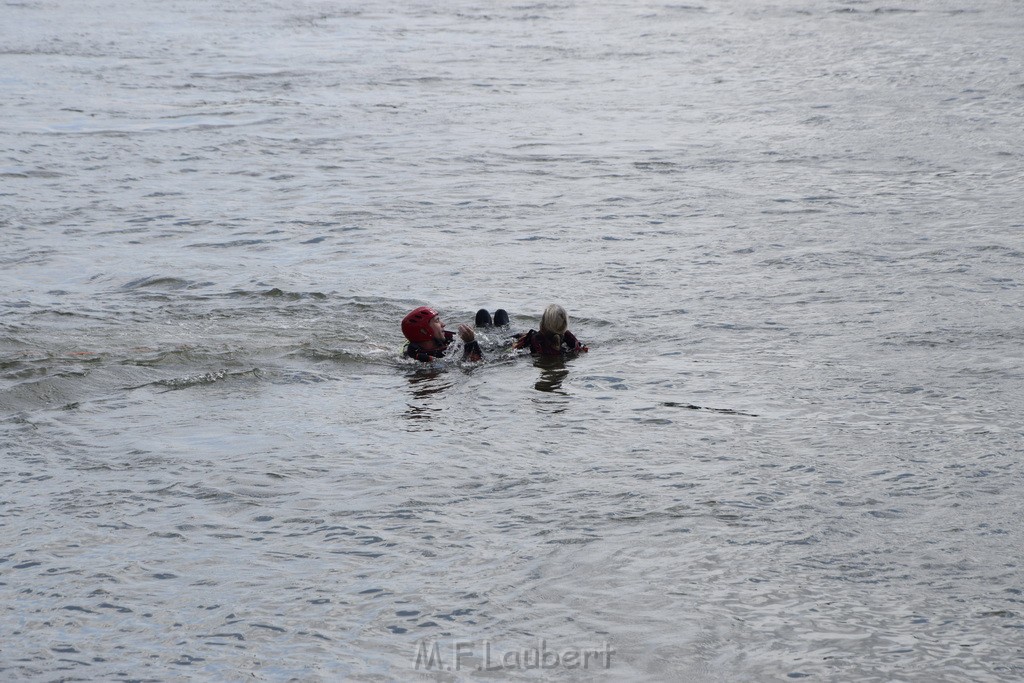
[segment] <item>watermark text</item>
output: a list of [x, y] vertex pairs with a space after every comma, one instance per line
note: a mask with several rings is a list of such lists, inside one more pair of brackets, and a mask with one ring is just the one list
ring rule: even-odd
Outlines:
[[532, 669], [583, 669], [610, 668], [615, 651], [607, 641], [598, 647], [574, 647], [560, 648], [549, 646], [545, 639], [538, 639], [535, 644], [521, 648], [505, 648], [497, 646], [488, 639], [478, 640], [456, 640], [446, 643], [436, 640], [417, 641], [413, 665], [418, 670], [465, 671], [469, 670], [486, 671]]

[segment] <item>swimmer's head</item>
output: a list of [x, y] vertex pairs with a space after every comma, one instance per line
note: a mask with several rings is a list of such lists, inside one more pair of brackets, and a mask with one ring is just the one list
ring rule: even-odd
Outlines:
[[[438, 312], [431, 308], [423, 306], [415, 309], [405, 316], [401, 324], [403, 334], [410, 342], [422, 343], [433, 339], [443, 341], [444, 337], [443, 323], [440, 322]], [[433, 319], [438, 319], [436, 323], [432, 324]]]
[[540, 331], [545, 334], [562, 336], [566, 331], [568, 327], [568, 316], [564, 308], [556, 304], [550, 304], [543, 312], [540, 323]]

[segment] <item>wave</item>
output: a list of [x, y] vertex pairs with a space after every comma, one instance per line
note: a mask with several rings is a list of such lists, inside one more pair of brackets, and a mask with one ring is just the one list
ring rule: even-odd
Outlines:
[[43, 128], [44, 132], [60, 135], [118, 135], [175, 132], [186, 130], [206, 130], [252, 126], [276, 123], [280, 118], [262, 116], [238, 118], [219, 116], [188, 116], [164, 120], [109, 120], [81, 119], [65, 123], [48, 125]]
[[262, 373], [258, 367], [245, 370], [237, 371], [219, 370], [182, 377], [158, 380], [137, 386], [127, 388], [127, 390], [133, 390], [151, 386], [165, 389], [171, 391], [212, 384], [226, 380], [249, 376], [260, 377]]

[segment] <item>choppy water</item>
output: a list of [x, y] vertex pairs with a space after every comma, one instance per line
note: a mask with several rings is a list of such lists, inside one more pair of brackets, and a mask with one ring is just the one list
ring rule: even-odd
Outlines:
[[[1018, 680], [1024, 676], [1022, 448], [1024, 4], [1011, 0], [876, 0], [503, 2], [11, 0], [0, 6], [0, 445], [0, 675], [6, 680], [459, 680], [484, 677], [565, 680]], [[481, 307], [509, 309], [515, 330], [530, 328], [549, 301], [562, 302], [591, 354], [553, 365], [504, 353], [507, 332], [486, 332], [487, 362], [427, 369], [398, 359], [400, 317], [416, 304], [440, 307], [451, 327]], [[480, 674], [485, 644], [498, 655], [539, 645], [556, 652], [609, 647], [610, 666], [509, 667]], [[452, 672], [416, 670], [417, 647], [436, 645]]]

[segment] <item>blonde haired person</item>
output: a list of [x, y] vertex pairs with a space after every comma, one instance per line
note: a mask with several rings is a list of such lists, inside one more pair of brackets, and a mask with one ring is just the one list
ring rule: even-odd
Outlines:
[[564, 308], [556, 304], [549, 304], [542, 314], [539, 331], [531, 330], [525, 334], [519, 335], [513, 345], [513, 349], [529, 348], [532, 354], [548, 356], [573, 355], [588, 351], [588, 347], [582, 344], [568, 329], [568, 316]]

